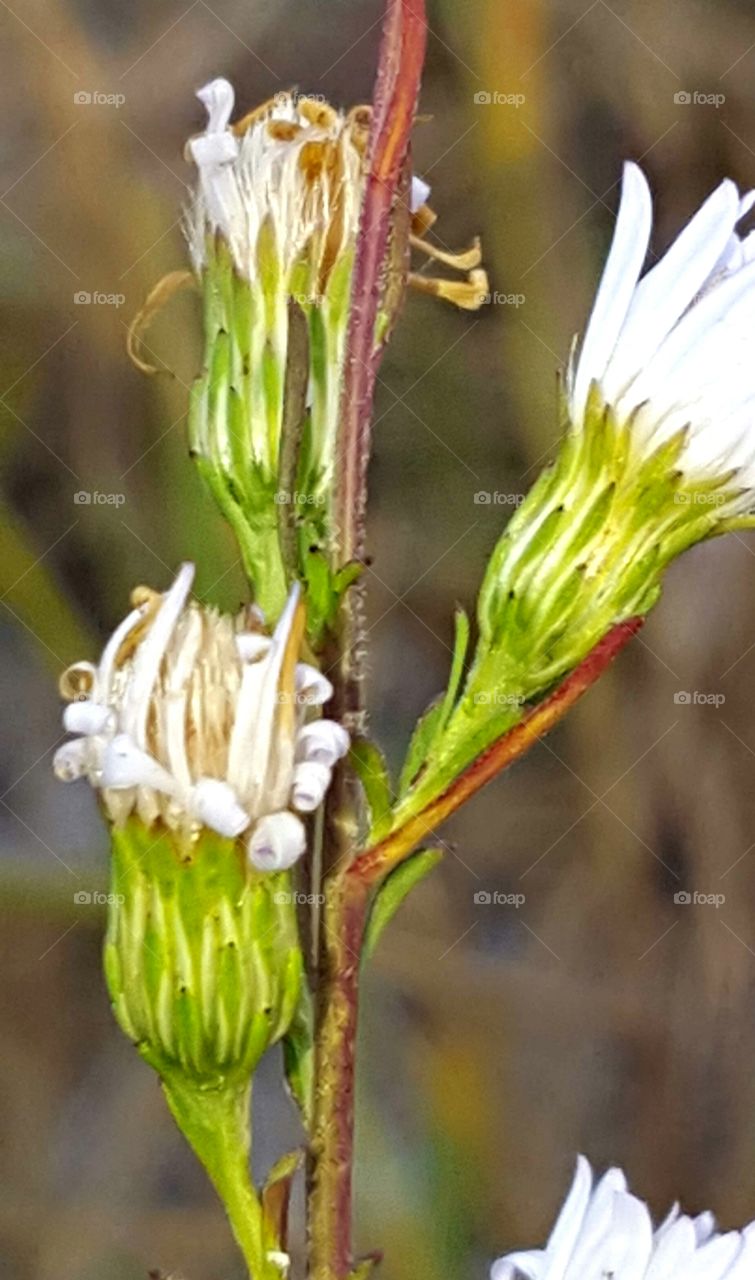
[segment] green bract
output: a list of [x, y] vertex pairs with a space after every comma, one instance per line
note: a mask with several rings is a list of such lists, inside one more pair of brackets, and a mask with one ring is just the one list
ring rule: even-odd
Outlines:
[[[541, 698], [555, 683], [576, 667], [615, 624], [648, 613], [659, 597], [663, 572], [671, 560], [691, 545], [730, 529], [739, 492], [733, 473], [695, 477], [681, 467], [687, 432], [681, 430], [652, 452], [640, 453], [633, 438], [632, 420], [620, 422], [594, 386], [582, 427], [569, 429], [555, 461], [543, 473], [509, 523], [489, 562], [478, 600], [478, 643], [462, 694], [451, 706], [448, 697], [421, 721], [407, 766], [414, 783], [394, 814], [395, 825], [423, 807], [487, 747], [521, 719], [527, 706]], [[464, 655], [465, 633], [458, 635], [455, 674]]]
[[299, 1000], [303, 964], [298, 939], [290, 873], [263, 873], [250, 867], [240, 844], [204, 829], [192, 843], [166, 830], [149, 829], [133, 816], [123, 827], [112, 831], [112, 893], [105, 950], [106, 977], [117, 1020], [145, 1059], [163, 1076], [177, 1072], [205, 1086], [235, 1078], [248, 1081], [264, 1051], [286, 1033]]

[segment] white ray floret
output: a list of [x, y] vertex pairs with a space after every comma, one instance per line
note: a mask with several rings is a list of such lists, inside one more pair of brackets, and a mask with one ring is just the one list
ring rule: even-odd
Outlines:
[[314, 668], [296, 661], [299, 587], [294, 587], [273, 635], [262, 635], [260, 618], [250, 609], [238, 623], [189, 599], [195, 569], [187, 563], [164, 595], [140, 588], [135, 606], [107, 643], [98, 666], [82, 661], [65, 671], [60, 687], [69, 701], [63, 716], [65, 729], [79, 736], [65, 743], [55, 755], [55, 772], [65, 782], [86, 776], [99, 791], [112, 822], [121, 823], [134, 811], [149, 825], [159, 820], [171, 828], [195, 836], [204, 826], [231, 840], [243, 836], [251, 862], [262, 871], [283, 870], [303, 854], [307, 835], [297, 812], [309, 813], [321, 804], [335, 764], [348, 750], [349, 736], [335, 721], [305, 719], [331, 695], [331, 684]]
[[583, 424], [593, 384], [621, 423], [631, 422], [631, 435], [637, 449], [644, 456], [680, 431], [686, 432], [680, 465], [695, 480], [731, 479], [740, 511], [755, 507], [755, 379], [753, 375], [755, 304], [755, 232], [740, 237], [737, 226], [755, 205], [755, 191], [741, 197], [734, 183], [726, 179], [707, 199], [657, 264], [642, 276], [652, 228], [652, 201], [647, 181], [637, 164], [626, 164], [615, 233], [578, 359], [569, 371], [567, 386], [571, 420], [577, 429]]
[[572, 1186], [548, 1241], [544, 1249], [513, 1253], [496, 1261], [491, 1271], [491, 1280], [623, 1280], [750, 1280], [755, 1273], [755, 1222], [742, 1230], [718, 1234], [714, 1217], [706, 1212], [694, 1218], [683, 1215], [676, 1205], [662, 1224], [655, 1230], [647, 1205], [629, 1191], [623, 1172], [613, 1168], [595, 1183], [590, 1163], [580, 1155]]

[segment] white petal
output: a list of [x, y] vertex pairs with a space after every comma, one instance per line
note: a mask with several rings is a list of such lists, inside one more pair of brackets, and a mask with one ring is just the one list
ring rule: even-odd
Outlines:
[[69, 782], [79, 779], [87, 773], [89, 758], [90, 744], [84, 739], [77, 740], [64, 743], [55, 753], [53, 759], [53, 769], [56, 776], [60, 781]]
[[637, 285], [621, 332], [620, 341], [602, 384], [605, 396], [609, 403], [615, 403], [624, 388], [645, 365], [704, 285], [728, 241], [739, 218], [740, 204], [736, 184], [726, 179], [703, 204], [656, 266], [651, 269]]
[[109, 707], [93, 702], [88, 699], [71, 703], [65, 708], [63, 716], [63, 725], [68, 732], [77, 733], [87, 735], [102, 733], [107, 727], [115, 725], [115, 715]]
[[259, 870], [272, 872], [285, 870], [291, 867], [304, 853], [306, 846], [306, 834], [304, 826], [296, 816], [287, 811], [283, 811], [265, 816], [256, 824], [248, 843], [248, 852], [251, 863]]
[[431, 186], [421, 178], [416, 175], [412, 177], [410, 195], [410, 209], [413, 214], [422, 206], [427, 203], [431, 193]]
[[268, 654], [272, 643], [271, 638], [255, 633], [241, 633], [236, 636], [236, 646], [241, 660], [247, 662], [257, 661]]
[[227, 79], [220, 77], [207, 83], [196, 92], [196, 96], [206, 108], [208, 115], [207, 132], [217, 132], [225, 130], [228, 126], [235, 102], [235, 95], [233, 87]]
[[236, 838], [249, 824], [250, 818], [238, 801], [235, 790], [225, 781], [209, 778], [201, 778], [192, 789], [189, 798], [189, 809], [192, 815], [209, 828], [228, 838]]
[[257, 810], [265, 791], [266, 775], [275, 762], [273, 735], [275, 730], [279, 691], [278, 686], [283, 658], [299, 600], [300, 588], [297, 582], [292, 588], [273, 635], [269, 653], [263, 661], [246, 665], [243, 672], [229, 751], [228, 777], [252, 812]]
[[312, 812], [321, 804], [331, 780], [331, 770], [327, 765], [313, 761], [307, 761], [296, 765], [294, 772], [294, 778], [292, 792], [292, 802], [294, 807], [301, 812]]
[[331, 720], [319, 720], [302, 727], [297, 736], [296, 756], [298, 760], [315, 761], [331, 767], [348, 752], [350, 744], [349, 734], [340, 724]]
[[586, 1211], [591, 1197], [593, 1178], [591, 1166], [584, 1156], [580, 1155], [577, 1160], [576, 1172], [569, 1193], [550, 1236], [545, 1250], [549, 1265], [551, 1260], [560, 1259], [565, 1264], [572, 1252], [578, 1239]]
[[162, 661], [179, 617], [185, 605], [193, 581], [195, 569], [192, 563], [182, 565], [171, 588], [165, 594], [149, 629], [137, 648], [133, 661], [133, 668], [124, 703], [121, 720], [124, 732], [131, 735], [138, 746], [144, 749], [146, 745], [146, 730], [150, 699], [154, 685], [158, 677]]
[[576, 371], [571, 408], [574, 422], [579, 424], [583, 415], [591, 382], [596, 379], [601, 380], [618, 341], [647, 252], [651, 230], [652, 210], [650, 191], [645, 177], [636, 164], [626, 164], [620, 205], [613, 240], [582, 346]]
[[308, 705], [320, 706], [329, 701], [333, 695], [333, 687], [330, 681], [317, 669], [307, 664], [298, 664], [296, 668], [295, 680], [297, 693], [300, 695], [299, 700]]
[[121, 789], [139, 786], [145, 786], [169, 795], [174, 794], [176, 790], [175, 780], [152, 756], [139, 748], [127, 734], [119, 734], [106, 745], [102, 758], [101, 785], [106, 788]]

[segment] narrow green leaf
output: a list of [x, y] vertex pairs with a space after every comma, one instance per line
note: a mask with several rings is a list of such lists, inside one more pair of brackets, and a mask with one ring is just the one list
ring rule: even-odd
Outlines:
[[312, 995], [304, 981], [296, 1011], [283, 1042], [284, 1066], [289, 1089], [300, 1111], [305, 1128], [309, 1132], [312, 1118], [314, 1090], [314, 1017]]
[[443, 856], [442, 849], [433, 848], [419, 851], [398, 866], [387, 878], [375, 898], [366, 932], [363, 953], [365, 958], [371, 957], [383, 931], [413, 887], [417, 884], [436, 866]]
[[372, 839], [379, 839], [390, 822], [393, 800], [392, 786], [386, 762], [378, 746], [367, 739], [357, 739], [352, 742], [350, 760], [362, 784], [370, 812], [370, 824]]

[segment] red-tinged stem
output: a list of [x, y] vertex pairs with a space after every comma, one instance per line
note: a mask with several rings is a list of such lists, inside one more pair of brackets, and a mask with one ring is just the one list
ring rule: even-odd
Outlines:
[[[335, 506], [335, 555], [341, 565], [363, 557], [364, 534], [373, 395], [382, 348], [375, 343], [378, 315], [391, 248], [392, 221], [405, 177], [424, 57], [427, 27], [423, 0], [388, 0], [379, 62], [368, 156], [368, 169], [355, 259], [338, 439], [339, 474]], [[356, 1030], [356, 1003], [346, 995], [356, 985], [367, 897], [357, 893], [347, 902], [338, 891], [328, 893], [323, 914], [323, 944], [316, 989], [315, 1110], [309, 1157], [309, 1263], [311, 1280], [345, 1280], [352, 1269], [351, 1218]], [[364, 712], [359, 668], [360, 588], [352, 588], [342, 606], [331, 673], [335, 690], [330, 712], [350, 729], [360, 731]], [[344, 762], [336, 771], [326, 807], [323, 858], [325, 872], [346, 864], [359, 846], [361, 812], [359, 787]]]
[[315, 1137], [320, 1147], [319, 1187], [326, 1213], [314, 1226], [324, 1231], [323, 1250], [313, 1251], [313, 1280], [341, 1280], [349, 1274], [355, 1071], [355, 1053], [358, 1022], [360, 956], [373, 890], [395, 866], [409, 855], [426, 835], [551, 730], [582, 695], [592, 686], [642, 625], [643, 618], [635, 618], [614, 627], [552, 694], [475, 760], [444, 792], [404, 825], [341, 869], [327, 884], [327, 940], [329, 982], [318, 1046], [320, 1100]]
[[533, 709], [516, 725], [478, 757], [452, 783], [447, 790], [378, 844], [358, 856], [342, 873], [343, 878], [374, 887], [433, 830], [497, 775], [527, 752], [534, 743], [547, 734], [572, 706], [601, 675], [621, 650], [643, 625], [644, 618], [636, 617], [614, 627], [593, 649], [583, 661], [556, 689], [553, 694]]

